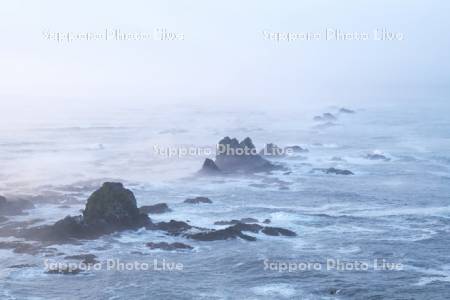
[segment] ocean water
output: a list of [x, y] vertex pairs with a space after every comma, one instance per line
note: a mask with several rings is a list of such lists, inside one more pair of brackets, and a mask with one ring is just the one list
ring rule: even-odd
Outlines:
[[[155, 221], [182, 220], [199, 227], [222, 228], [213, 222], [248, 217], [271, 220], [271, 225], [296, 231], [297, 237], [273, 237], [262, 234], [250, 234], [258, 239], [254, 242], [236, 240], [203, 242], [168, 236], [161, 232], [144, 230], [124, 232], [73, 245], [52, 245], [57, 251], [70, 255], [85, 253], [95, 254], [103, 267], [73, 275], [51, 275], [45, 273], [45, 262], [67, 262], [60, 256], [16, 254], [9, 250], [0, 250], [0, 299], [447, 299], [450, 294], [450, 128], [449, 108], [444, 104], [430, 106], [416, 105], [373, 107], [354, 107], [356, 114], [339, 114], [336, 123], [326, 127], [313, 121], [313, 115], [325, 112], [336, 113], [338, 107], [326, 107], [312, 111], [242, 111], [181, 107], [170, 110], [129, 110], [100, 115], [69, 114], [67, 118], [35, 119], [30, 123], [3, 125], [0, 134], [0, 193], [7, 196], [35, 197], [36, 208], [21, 216], [11, 217], [8, 222], [41, 219], [37, 224], [51, 223], [69, 214], [79, 214], [87, 198], [104, 180], [119, 180], [135, 193], [139, 206], [166, 202], [173, 212], [150, 217]], [[154, 150], [182, 147], [213, 147], [220, 138], [228, 135], [242, 139], [249, 135], [259, 148], [272, 141], [280, 146], [297, 145], [308, 148], [310, 152], [272, 160], [290, 169], [290, 174], [282, 171], [245, 177], [201, 178], [195, 175], [206, 155], [168, 157]], [[192, 251], [164, 251], [147, 249], [145, 242], [184, 242], [194, 247]], [[112, 259], [127, 263], [147, 263], [154, 266], [148, 270], [108, 270], [105, 265]], [[352, 170], [353, 176], [342, 176], [310, 171], [315, 168], [329, 167]], [[192, 205], [181, 203], [191, 196], [208, 196], [214, 204]], [[383, 153], [390, 161], [369, 160], [364, 157], [370, 153]], [[183, 270], [154, 270], [155, 260], [157, 266], [179, 264]], [[8, 268], [19, 264], [31, 264], [25, 268]]]

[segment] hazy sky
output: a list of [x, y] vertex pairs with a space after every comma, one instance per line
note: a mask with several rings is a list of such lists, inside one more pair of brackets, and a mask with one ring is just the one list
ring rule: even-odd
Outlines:
[[[449, 1], [326, 1], [322, 0], [300, 1], [180, 1], [17, 1], [2, 1], [0, 13], [0, 100], [4, 107], [22, 103], [98, 103], [131, 102], [161, 103], [179, 101], [215, 104], [259, 101], [273, 105], [296, 102], [333, 101], [340, 102], [424, 97], [431, 99], [444, 98], [448, 95], [450, 72], [450, 24], [448, 17], [450, 6]], [[403, 41], [374, 41], [372, 35], [369, 41], [338, 41], [332, 40], [280, 42], [267, 39], [263, 32], [324, 33], [327, 28], [351, 32], [371, 33], [377, 28], [402, 34]], [[54, 32], [95, 33], [117, 30], [129, 33], [153, 34], [158, 27], [184, 36], [178, 41], [134, 40], [123, 41], [111, 40], [77, 40], [70, 43], [46, 39], [46, 34]]]

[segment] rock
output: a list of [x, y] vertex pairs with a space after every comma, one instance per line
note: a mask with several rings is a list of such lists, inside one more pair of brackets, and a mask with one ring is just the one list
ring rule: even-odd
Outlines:
[[203, 241], [207, 241], [224, 240], [240, 238], [249, 241], [254, 241], [257, 239], [255, 237], [244, 234], [243, 232], [248, 232], [257, 233], [262, 232], [267, 235], [276, 236], [296, 236], [296, 233], [287, 229], [280, 228], [276, 227], [266, 227], [256, 224], [238, 223], [234, 225], [220, 230], [212, 230], [204, 232], [188, 235], [188, 237], [196, 240]]
[[325, 113], [320, 116], [316, 116], [314, 117], [314, 121], [327, 122], [332, 122], [337, 120], [337, 117], [330, 113]]
[[184, 201], [184, 203], [194, 204], [207, 203], [209, 204], [213, 202], [208, 198], [206, 197], [196, 197], [194, 198], [189, 198]]
[[297, 145], [293, 145], [295, 146], [289, 146], [285, 147], [284, 152], [288, 154], [289, 153], [305, 153], [309, 152], [309, 150], [305, 148], [303, 148]]
[[91, 254], [79, 254], [81, 255], [76, 255], [68, 256], [64, 257], [64, 259], [69, 260], [81, 260], [81, 262], [87, 265], [95, 264], [100, 263], [95, 259], [97, 258], [95, 255]]
[[7, 268], [13, 269], [17, 269], [28, 268], [37, 267], [37, 265], [33, 264], [19, 264], [15, 265], [12, 265]]
[[171, 220], [170, 222], [164, 222], [156, 223], [153, 227], [152, 229], [158, 230], [162, 230], [172, 235], [179, 235], [188, 230], [192, 228], [192, 226], [184, 222], [180, 221]]
[[210, 231], [193, 234], [188, 236], [189, 238], [200, 241], [209, 241], [224, 240], [240, 238], [249, 241], [256, 241], [256, 238], [244, 234], [234, 226], [232, 226], [225, 229], [217, 230], [212, 230]]
[[265, 219], [262, 223], [266, 224], [270, 224], [271, 222], [271, 220], [269, 219]]
[[241, 223], [255, 223], [260, 222], [256, 219], [252, 218], [243, 218], [239, 220], [232, 219], [234, 220], [226, 221], [218, 221], [213, 224], [215, 225], [233, 225]]
[[75, 268], [67, 266], [62, 266], [58, 268], [53, 268], [46, 271], [45, 273], [48, 274], [52, 274], [69, 275], [74, 275], [79, 274], [82, 270], [78, 268]]
[[27, 243], [20, 241], [11, 241], [9, 242], [0, 242], [0, 249], [8, 249], [13, 250], [14, 253], [20, 254], [24, 254], [35, 255], [39, 253], [45, 252], [45, 248], [40, 245]]
[[324, 169], [326, 168], [316, 168], [312, 170], [312, 172], [319, 171], [321, 171], [327, 174], [345, 175], [354, 175], [354, 173], [348, 170], [332, 168]]
[[372, 153], [374, 154], [368, 154], [364, 157], [367, 159], [372, 160], [377, 160], [390, 161], [390, 158], [389, 158], [382, 154], [376, 153]]
[[340, 108], [339, 113], [354, 114], [355, 112], [356, 111], [345, 108]]
[[259, 155], [267, 157], [281, 157], [285, 156], [285, 150], [272, 143], [268, 143], [259, 153]]
[[121, 183], [116, 183], [106, 182], [102, 186], [89, 197], [83, 215], [77, 216], [68, 216], [52, 225], [44, 225], [22, 230], [19, 236], [33, 240], [38, 240], [52, 242], [73, 242], [74, 239], [94, 239], [102, 235], [124, 230], [133, 229], [137, 229], [143, 227], [149, 227], [153, 224], [146, 214], [139, 213], [133, 193], [129, 190], [124, 188]]
[[212, 159], [207, 158], [204, 162], [201, 170], [199, 172], [205, 175], [216, 175], [221, 173], [221, 172], [219, 168]]
[[13, 200], [8, 200], [4, 197], [0, 195], [0, 215], [3, 216], [11, 216], [16, 215], [23, 214], [25, 210], [34, 208], [34, 206], [31, 201], [19, 199], [12, 201]]
[[95, 224], [101, 220], [111, 224], [116, 224], [122, 226], [132, 226], [136, 224], [140, 214], [136, 204], [136, 200], [133, 193], [129, 190], [124, 188], [121, 183], [105, 182], [102, 187], [93, 193], [88, 199], [83, 215], [85, 224]]
[[194, 248], [190, 246], [189, 245], [177, 242], [173, 243], [162, 242], [156, 243], [150, 242], [145, 245], [151, 249], [159, 249], [168, 251], [179, 250], [191, 250]]
[[168, 212], [171, 212], [171, 210], [166, 203], [158, 203], [158, 204], [146, 206], [143, 206], [139, 208], [140, 213], [147, 214], [160, 214]]
[[223, 173], [244, 173], [267, 172], [280, 168], [259, 155], [251, 139], [247, 137], [240, 142], [235, 138], [226, 137], [219, 141], [215, 161], [210, 160], [206, 160], [200, 173], [203, 174], [207, 174], [213, 172], [217, 173], [217, 169]]
[[296, 233], [290, 230], [282, 228], [274, 227], [264, 227], [262, 230], [263, 233], [267, 235], [274, 236], [296, 236]]

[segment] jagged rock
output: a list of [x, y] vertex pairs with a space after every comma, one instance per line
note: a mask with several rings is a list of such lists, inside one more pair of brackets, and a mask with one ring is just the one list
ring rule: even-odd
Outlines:
[[285, 153], [290, 153], [288, 152], [295, 153], [305, 153], [309, 152], [309, 150], [305, 148], [303, 148], [297, 145], [293, 145], [295, 146], [288, 146], [284, 148]]
[[282, 228], [274, 227], [264, 227], [262, 230], [263, 233], [267, 235], [274, 236], [296, 236], [296, 233], [290, 230]]
[[226, 221], [218, 221], [213, 224], [215, 225], [234, 225], [240, 223], [255, 223], [260, 222], [256, 219], [252, 218], [243, 218], [239, 220], [232, 219], [234, 220]]
[[18, 199], [13, 201], [9, 200], [2, 196], [0, 196], [0, 216], [9, 216], [23, 214], [25, 210], [34, 208], [34, 207], [33, 203], [27, 200]]
[[204, 162], [201, 170], [199, 172], [205, 175], [216, 175], [221, 173], [221, 172], [219, 168], [212, 159], [207, 158]]
[[268, 143], [270, 144], [266, 144], [264, 148], [259, 152], [259, 155], [267, 157], [281, 157], [285, 156], [285, 150], [272, 143]]
[[327, 168], [329, 169], [323, 168], [316, 168], [312, 170], [312, 172], [319, 171], [321, 171], [327, 174], [345, 175], [354, 175], [354, 173], [348, 170], [332, 168]]
[[390, 158], [389, 158], [382, 154], [376, 153], [371, 153], [373, 154], [368, 154], [364, 157], [367, 159], [372, 160], [377, 160], [390, 161]]
[[68, 256], [64, 257], [64, 259], [69, 260], [81, 260], [81, 262], [87, 265], [96, 264], [99, 262], [95, 259], [97, 258], [95, 255], [91, 254], [79, 254], [81, 255], [76, 255]]
[[156, 243], [150, 242], [145, 245], [151, 249], [159, 249], [168, 251], [179, 250], [191, 250], [194, 248], [190, 246], [189, 245], [177, 242], [173, 243], [162, 242]]
[[213, 172], [217, 173], [217, 169], [223, 173], [244, 173], [267, 172], [278, 168], [280, 167], [273, 164], [259, 155], [251, 139], [247, 137], [240, 142], [235, 138], [226, 137], [219, 141], [215, 161], [210, 160], [206, 160], [200, 173], [203, 174], [207, 174], [214, 170]]
[[354, 114], [355, 112], [355, 111], [350, 109], [344, 108], [340, 108], [339, 112], [341, 113]]
[[330, 113], [325, 113], [320, 116], [316, 116], [314, 117], [314, 121], [318, 121], [322, 122], [326, 121], [327, 122], [332, 122], [337, 120], [337, 117]]
[[171, 210], [166, 203], [158, 203], [158, 204], [146, 206], [143, 206], [139, 208], [140, 213], [147, 214], [160, 214], [168, 212], [171, 212]]
[[209, 198], [205, 197], [197, 197], [193, 198], [189, 198], [184, 201], [184, 203], [195, 204], [206, 203], [211, 204], [212, 202]]

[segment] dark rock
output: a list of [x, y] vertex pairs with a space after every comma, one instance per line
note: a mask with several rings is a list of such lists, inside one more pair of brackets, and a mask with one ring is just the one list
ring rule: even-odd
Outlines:
[[354, 173], [348, 170], [332, 168], [325, 169], [323, 168], [316, 168], [312, 170], [312, 172], [319, 171], [321, 171], [327, 174], [344, 175], [354, 175]]
[[289, 146], [284, 148], [285, 153], [290, 153], [288, 152], [295, 153], [305, 153], [309, 152], [309, 150], [305, 148], [303, 148], [297, 145], [293, 145], [295, 146]]
[[151, 228], [153, 229], [166, 231], [168, 233], [172, 235], [179, 235], [188, 230], [192, 228], [192, 226], [184, 222], [180, 221], [171, 220], [170, 222], [162, 222], [154, 224], [155, 225]]
[[7, 268], [13, 269], [17, 269], [28, 268], [37, 267], [37, 265], [33, 264], [19, 264], [15, 265], [12, 265]]
[[336, 121], [337, 119], [337, 117], [330, 113], [325, 113], [320, 116], [315, 116], [314, 119], [316, 121], [324, 121], [329, 122]]
[[168, 212], [171, 212], [171, 210], [166, 203], [158, 203], [158, 204], [147, 206], [143, 206], [139, 208], [140, 213], [145, 214], [160, 214]]
[[257, 239], [256, 238], [244, 234], [237, 228], [233, 226], [232, 226], [225, 229], [217, 230], [212, 230], [210, 231], [193, 234], [188, 236], [189, 238], [200, 241], [209, 241], [224, 240], [240, 238], [249, 241], [254, 241]]
[[213, 202], [208, 198], [206, 197], [196, 197], [194, 198], [189, 198], [184, 201], [184, 203], [194, 204], [207, 203], [209, 204]]
[[73, 242], [74, 239], [93, 239], [105, 234], [123, 230], [136, 229], [153, 225], [146, 214], [140, 214], [133, 193], [129, 190], [124, 188], [121, 183], [110, 183], [108, 182], [103, 184], [101, 188], [94, 192], [89, 198], [86, 205], [83, 216], [70, 216], [58, 221], [52, 225], [44, 225], [22, 230], [18, 236], [34, 240], [57, 242]]
[[204, 162], [201, 170], [199, 172], [205, 175], [216, 175], [221, 173], [221, 171], [214, 161], [211, 159], [207, 158]]
[[274, 236], [296, 236], [296, 233], [290, 230], [282, 228], [274, 227], [264, 227], [262, 230], [263, 233], [267, 235]]
[[252, 218], [243, 218], [239, 220], [232, 219], [234, 220], [226, 221], [218, 221], [213, 224], [215, 225], [233, 225], [241, 223], [255, 223], [260, 222], [256, 219]]
[[16, 200], [8, 200], [4, 197], [0, 195], [0, 215], [5, 216], [19, 215], [24, 213], [24, 210], [30, 209], [34, 208], [34, 207], [33, 203], [27, 200], [18, 199]]
[[364, 157], [367, 159], [372, 160], [377, 160], [390, 161], [390, 158], [386, 157], [387, 156], [380, 154], [374, 153], [372, 154], [368, 154]]
[[64, 257], [64, 259], [69, 260], [79, 260], [83, 263], [87, 265], [95, 264], [100, 263], [95, 259], [97, 258], [95, 255], [91, 254], [79, 254], [81, 255], [76, 255], [68, 256]]
[[190, 250], [194, 248], [190, 246], [189, 245], [177, 242], [173, 243], [162, 242], [156, 243], [150, 242], [145, 245], [151, 249], [159, 249], [168, 251], [179, 250]]
[[46, 271], [45, 273], [48, 274], [52, 274], [69, 275], [74, 275], [79, 274], [82, 270], [78, 268], [75, 268], [67, 266], [62, 266], [58, 268], [53, 268]]
[[89, 197], [83, 214], [85, 224], [96, 224], [100, 219], [110, 224], [115, 224], [127, 226], [133, 226], [139, 218], [139, 210], [136, 204], [136, 200], [133, 193], [129, 190], [124, 188], [121, 183], [105, 182], [100, 189], [96, 191]]
[[342, 108], [338, 111], [341, 113], [354, 114], [355, 112], [356, 111], [345, 108]]
[[268, 143], [259, 153], [259, 155], [267, 157], [281, 157], [285, 156], [285, 150], [272, 143]]
[[262, 223], [266, 224], [270, 224], [271, 222], [271, 220], [269, 219], [265, 219]]
[[209, 159], [210, 160], [205, 161], [204, 165], [200, 173], [210, 173], [213, 169], [217, 171], [215, 167], [217, 167], [222, 173], [244, 173], [267, 172], [280, 168], [259, 155], [251, 139], [247, 137], [240, 142], [235, 138], [224, 137], [218, 144], [218, 147], [215, 162]]

